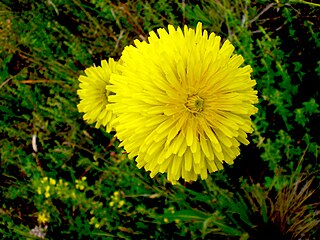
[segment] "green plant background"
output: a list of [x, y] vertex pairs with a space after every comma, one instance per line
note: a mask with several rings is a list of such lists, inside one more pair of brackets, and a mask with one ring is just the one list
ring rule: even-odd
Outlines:
[[[30, 232], [37, 226], [44, 229], [46, 239], [298, 239], [320, 239], [319, 224], [319, 159], [320, 129], [319, 125], [320, 31], [320, 7], [317, 1], [253, 0], [148, 1], [74, 0], [2, 0], [0, 4], [0, 156], [1, 160], [0, 187], [0, 236], [4, 239], [31, 239], [38, 238]], [[195, 27], [198, 21], [202, 22], [205, 29], [231, 41], [237, 50], [254, 69], [253, 77], [257, 82], [259, 96], [258, 113], [252, 117], [255, 131], [249, 138], [251, 145], [242, 147], [241, 154], [232, 166], [225, 166], [224, 170], [211, 174], [207, 180], [180, 184], [172, 186], [162, 174], [151, 179], [145, 171], [136, 167], [134, 160], [129, 160], [113, 134], [86, 124], [77, 110], [79, 100], [77, 96], [78, 80], [84, 69], [110, 57], [118, 59], [125, 46], [132, 44], [134, 39], [146, 40], [149, 31], [169, 25]]]

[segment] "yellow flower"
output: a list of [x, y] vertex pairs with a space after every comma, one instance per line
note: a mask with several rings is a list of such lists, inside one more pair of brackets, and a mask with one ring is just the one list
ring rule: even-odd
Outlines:
[[79, 79], [80, 82], [79, 87], [80, 89], [76, 92], [81, 100], [78, 106], [78, 110], [85, 113], [83, 117], [89, 124], [96, 122], [95, 128], [99, 128], [102, 124], [102, 126], [106, 126], [108, 132], [112, 130], [111, 123], [114, 118], [112, 112], [107, 110], [106, 106], [108, 103], [108, 98], [111, 93], [110, 91], [106, 90], [106, 87], [109, 83], [111, 73], [116, 72], [116, 67], [117, 63], [110, 57], [109, 63], [105, 60], [101, 61], [101, 67], [90, 67], [85, 70], [85, 74], [88, 76], [80, 76]]
[[75, 180], [76, 184], [76, 189], [83, 190], [84, 190], [85, 187], [84, 182], [84, 180], [85, 182], [87, 178], [85, 177], [87, 176], [84, 176], [80, 179], [82, 180]]
[[45, 177], [41, 179], [41, 183], [44, 183], [48, 181], [48, 177]]
[[45, 197], [48, 198], [50, 197], [50, 186], [46, 186], [45, 189]]
[[120, 200], [118, 203], [118, 208], [121, 208], [125, 203], [125, 201], [124, 200]]
[[50, 218], [50, 214], [48, 212], [44, 211], [45, 212], [42, 212], [38, 214], [38, 218], [37, 219], [39, 224], [47, 224], [45, 223], [49, 222]]
[[112, 197], [111, 195], [111, 201], [109, 202], [109, 206], [112, 207], [116, 205], [114, 204], [117, 204], [116, 207], [121, 208], [125, 203], [125, 201], [124, 200], [120, 200], [121, 196], [120, 198], [120, 193], [119, 191], [115, 191], [113, 195]]
[[254, 104], [258, 102], [257, 93], [253, 88], [257, 83], [250, 77], [252, 70], [250, 66], [240, 67], [245, 60], [239, 55], [232, 55], [234, 47], [228, 40], [220, 47], [220, 37], [202, 30], [202, 24], [199, 22], [195, 31], [185, 26], [183, 31], [168, 25], [168, 32], [164, 29], [158, 29], [156, 33], [152, 31], [147, 42], [135, 40], [135, 46], [129, 46], [124, 49], [121, 59], [122, 64], [117, 66], [121, 74], [112, 74], [107, 88], [116, 94], [109, 97], [107, 109], [112, 110], [116, 117], [115, 126], [117, 134], [130, 158], [137, 156], [136, 161], [139, 168], [143, 167], [151, 172], [150, 176], [154, 177], [158, 172], [167, 174], [168, 180], [174, 183], [181, 177], [187, 181], [194, 180], [199, 176], [205, 180], [208, 174], [223, 168], [223, 160], [231, 165], [240, 152], [239, 147], [240, 143], [248, 144], [247, 133], [253, 132], [250, 116], [258, 111]]
[[51, 185], [55, 185], [56, 184], [56, 180], [51, 178], [50, 177], [49, 181]]

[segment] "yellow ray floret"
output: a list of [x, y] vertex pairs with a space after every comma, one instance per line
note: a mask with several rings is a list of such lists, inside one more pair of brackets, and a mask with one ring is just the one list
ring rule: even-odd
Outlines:
[[196, 31], [185, 26], [183, 30], [169, 25], [168, 30], [162, 29], [150, 33], [148, 42], [135, 40], [135, 46], [129, 46], [124, 49], [121, 59], [123, 64], [117, 66], [119, 72], [111, 75], [110, 84], [106, 88], [116, 94], [108, 97], [109, 104], [107, 106], [108, 111], [112, 111], [116, 117], [114, 122], [118, 137], [131, 158], [136, 156], [137, 166], [151, 172], [152, 177], [159, 173], [167, 173], [168, 180], [174, 183], [181, 178], [187, 181], [196, 180], [199, 176], [203, 179], [207, 178], [208, 174], [223, 168], [223, 162], [231, 164], [240, 153], [239, 148], [240, 143], [248, 144], [247, 134], [252, 132], [250, 116], [258, 110], [253, 104], [258, 102], [257, 91], [253, 89], [256, 83], [250, 76], [252, 70], [250, 66], [241, 66], [245, 60], [239, 55], [233, 55], [234, 47], [229, 41], [225, 41], [221, 47], [220, 37], [202, 30], [202, 24], [198, 23]]

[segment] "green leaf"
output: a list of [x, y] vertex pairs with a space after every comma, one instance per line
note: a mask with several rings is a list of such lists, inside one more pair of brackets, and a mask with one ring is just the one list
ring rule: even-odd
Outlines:
[[210, 217], [210, 215], [206, 213], [196, 210], [180, 210], [182, 211], [177, 211], [173, 213], [169, 214], [163, 214], [163, 217], [168, 219], [168, 221], [173, 221], [176, 219], [187, 221], [204, 221]]
[[297, 108], [299, 109], [295, 109], [295, 121], [299, 124], [303, 126], [305, 126], [306, 122], [308, 122], [308, 119], [305, 117], [304, 110], [303, 108]]
[[318, 110], [319, 104], [317, 104], [314, 98], [312, 98], [308, 101], [310, 102], [305, 102], [303, 103], [305, 110], [305, 112], [311, 115], [313, 113], [319, 113], [320, 111]]
[[208, 218], [204, 224], [203, 232], [204, 230], [204, 233], [206, 229], [207, 229], [209, 225], [210, 227], [209, 229], [215, 226], [219, 228], [221, 232], [222, 232], [228, 235], [241, 237], [243, 233], [239, 230], [233, 227], [231, 227], [229, 226], [220, 219], [216, 219], [218, 218], [215, 216], [211, 216], [213, 217]]

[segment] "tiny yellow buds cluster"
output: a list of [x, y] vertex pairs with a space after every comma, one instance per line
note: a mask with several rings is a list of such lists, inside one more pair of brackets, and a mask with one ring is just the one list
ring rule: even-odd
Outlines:
[[52, 197], [69, 198], [76, 199], [77, 197], [77, 193], [76, 189], [83, 191], [87, 185], [86, 182], [86, 178], [85, 176], [80, 179], [75, 181], [75, 186], [70, 185], [69, 183], [61, 179], [58, 180], [58, 181], [52, 178], [44, 177], [38, 182], [34, 182], [36, 192], [40, 195], [42, 195], [47, 199]]
[[45, 198], [49, 198], [51, 195], [51, 193], [50, 193], [52, 189], [55, 189], [50, 187], [56, 185], [56, 180], [52, 178], [45, 177], [40, 180], [40, 181], [42, 185], [43, 186], [38, 186], [37, 188], [37, 192], [40, 196], [43, 192], [45, 197]]
[[46, 186], [45, 189], [45, 197], [48, 198], [50, 197], [50, 186]]
[[[80, 205], [84, 207], [92, 216], [89, 222], [92, 225], [96, 228], [99, 228], [109, 223], [106, 217], [107, 213], [103, 208], [104, 203], [99, 201], [94, 201], [89, 203], [86, 195], [86, 191], [88, 187], [87, 181], [87, 177], [85, 175], [79, 179], [75, 180], [75, 184], [71, 184], [62, 179], [57, 179], [46, 177], [40, 179], [34, 179], [33, 184], [34, 190], [39, 194], [41, 199], [48, 205], [52, 199], [58, 198], [63, 201], [67, 201], [79, 206]], [[44, 225], [50, 221], [50, 217], [51, 209], [50, 212], [44, 211], [40, 211], [37, 216], [38, 223]], [[120, 208], [124, 205], [124, 200], [122, 200], [118, 191], [111, 197], [113, 207]]]
[[99, 228], [101, 225], [95, 217], [92, 217], [89, 222], [90, 225], [94, 225], [95, 228]]
[[[97, 211], [92, 210], [91, 209], [90, 214], [95, 215], [92, 217], [90, 219], [89, 224], [94, 226], [94, 228], [99, 228], [107, 224], [108, 224], [108, 220], [105, 216], [107, 215], [107, 211], [103, 210], [103, 211], [100, 210], [96, 212]], [[97, 203], [99, 205], [103, 203]], [[93, 214], [97, 213], [97, 215], [96, 215]], [[102, 205], [101, 206], [102, 208]]]
[[47, 182], [48, 182], [48, 177], [45, 177], [40, 180], [42, 184], [43, 182], [43, 184]]
[[85, 176], [83, 177], [79, 180], [75, 180], [76, 184], [76, 189], [82, 190], [81, 191], [85, 189], [85, 182], [87, 178]]
[[111, 195], [111, 201], [109, 202], [109, 206], [112, 207], [120, 208], [124, 205], [125, 201], [122, 199], [121, 198], [119, 191], [115, 191], [113, 195], [112, 197]]

